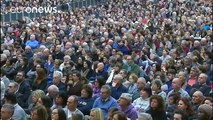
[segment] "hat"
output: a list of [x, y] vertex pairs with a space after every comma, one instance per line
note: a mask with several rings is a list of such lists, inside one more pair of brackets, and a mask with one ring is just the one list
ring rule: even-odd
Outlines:
[[205, 104], [203, 104], [199, 106], [198, 109], [199, 110], [203, 110], [206, 114], [206, 116], [207, 114], [209, 118], [212, 118], [212, 108], [213, 110], [212, 106]]
[[132, 95], [128, 93], [122, 93], [120, 97], [121, 98], [128, 100], [130, 102], [132, 102]]

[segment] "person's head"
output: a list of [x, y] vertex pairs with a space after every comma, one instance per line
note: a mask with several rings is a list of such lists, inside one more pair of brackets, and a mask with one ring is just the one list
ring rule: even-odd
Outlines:
[[113, 81], [113, 85], [111, 86], [116, 87], [117, 87], [121, 85], [123, 83], [123, 79], [122, 75], [118, 74], [114, 76]]
[[23, 71], [19, 71], [18, 73], [17, 71], [16, 78], [16, 82], [20, 83], [25, 80], [25, 75]]
[[198, 116], [199, 120], [212, 120], [213, 112], [213, 107], [209, 105], [205, 104], [203, 104], [199, 106], [198, 109]]
[[207, 104], [211, 106], [213, 106], [213, 98], [211, 97], [205, 97], [203, 101], [203, 104]]
[[35, 103], [39, 100], [38, 99], [42, 97], [42, 96], [46, 96], [45, 95], [44, 91], [40, 90], [36, 90], [32, 92], [32, 102]]
[[92, 98], [93, 90], [91, 86], [87, 84], [85, 84], [82, 88], [81, 93], [81, 97], [86, 98]]
[[5, 93], [4, 99], [5, 97], [5, 102], [6, 104], [10, 104], [14, 105], [17, 104], [17, 97], [15, 93], [7, 93], [6, 95]]
[[117, 111], [113, 113], [113, 120], [127, 120], [127, 118], [126, 114], [121, 111]]
[[1, 119], [4, 120], [10, 120], [8, 119], [12, 118], [15, 108], [14, 107], [12, 104], [4, 104], [1, 109]]
[[65, 107], [67, 103], [68, 96], [66, 92], [62, 91], [59, 91], [59, 92], [56, 97], [55, 99], [55, 103], [58, 105], [62, 105], [60, 106]]
[[138, 114], [138, 120], [153, 120], [151, 115], [147, 113], [142, 113]]
[[195, 67], [191, 67], [190, 72], [190, 77], [196, 78], [197, 77], [198, 77], [199, 72], [199, 68], [194, 66]]
[[82, 114], [78, 113], [72, 113], [72, 118], [69, 120], [85, 120], [83, 119], [84, 117]]
[[195, 91], [192, 96], [192, 102], [195, 104], [201, 104], [204, 98], [204, 96], [202, 92], [200, 91]]
[[50, 98], [50, 97], [45, 95], [45, 96], [40, 97], [37, 102], [36, 105], [41, 105], [45, 106], [46, 109], [50, 109], [51, 105], [52, 107], [52, 102]]
[[181, 80], [178, 78], [174, 78], [172, 82], [172, 86], [174, 90], [179, 90], [181, 88], [182, 84]]
[[90, 115], [90, 120], [104, 120], [104, 116], [102, 110], [99, 108], [93, 108], [92, 110], [91, 108]]
[[169, 99], [168, 104], [178, 104], [179, 99], [181, 98], [180, 93], [176, 92], [173, 93], [169, 95]]
[[35, 82], [38, 82], [46, 79], [47, 75], [46, 77], [46, 72], [44, 68], [40, 68], [36, 69], [36, 78]]
[[101, 93], [100, 97], [105, 100], [106, 99], [111, 96], [111, 87], [108, 85], [103, 85], [101, 88]]
[[126, 60], [127, 58], [127, 63], [130, 64], [134, 63], [133, 62], [133, 60], [131, 56], [127, 56]]
[[8, 93], [16, 93], [17, 92], [19, 88], [19, 84], [16, 82], [10, 82], [8, 86]]
[[190, 103], [190, 100], [188, 98], [184, 97], [180, 98], [180, 100], [178, 102], [178, 109], [189, 112], [190, 113], [192, 113], [193, 112], [192, 107]]
[[162, 97], [158, 95], [154, 95], [150, 97], [150, 107], [155, 110], [163, 111], [164, 109], [164, 101]]
[[204, 73], [201, 73], [198, 78], [198, 83], [202, 84], [206, 83], [207, 79], [208, 79], [208, 75]]
[[56, 108], [52, 110], [51, 116], [52, 120], [66, 120], [66, 115], [63, 109], [61, 108]]
[[137, 82], [137, 86], [138, 90], [140, 90], [144, 89], [146, 85], [146, 81], [145, 78], [141, 77], [139, 78], [138, 78]]
[[72, 75], [73, 82], [75, 82], [80, 81], [81, 77], [81, 75], [78, 71], [74, 71]]
[[138, 79], [138, 76], [136, 74], [132, 73], [133, 74], [130, 74], [129, 78], [129, 82], [132, 84], [136, 83]]
[[33, 34], [31, 35], [30, 36], [30, 40], [35, 40], [35, 35]]
[[67, 108], [71, 111], [75, 111], [77, 107], [78, 103], [78, 97], [74, 95], [70, 96], [67, 100]]
[[126, 107], [130, 105], [132, 101], [132, 95], [128, 93], [122, 93], [118, 101], [119, 104], [121, 108], [124, 107]]
[[161, 86], [163, 85], [162, 81], [157, 79], [158, 80], [153, 80], [152, 82], [152, 86], [151, 87], [152, 91], [153, 91], [157, 92], [161, 90]]
[[145, 88], [141, 90], [141, 97], [144, 99], [148, 98], [152, 95], [152, 91], [150, 87], [145, 87]]
[[54, 98], [56, 97], [59, 91], [59, 89], [56, 85], [53, 85], [49, 86], [47, 90], [49, 95], [50, 96]]
[[31, 120], [47, 120], [48, 118], [48, 114], [46, 108], [42, 105], [38, 105], [40, 106], [36, 106], [32, 109], [31, 114], [30, 116]]
[[188, 120], [188, 116], [185, 111], [181, 110], [177, 110], [174, 112], [173, 119], [174, 120]]
[[95, 86], [99, 88], [101, 88], [104, 84], [105, 86], [105, 81], [103, 76], [97, 76], [96, 80], [95, 81]]
[[119, 109], [115, 107], [111, 108], [110, 108], [108, 112], [109, 113], [108, 116], [108, 120], [112, 120], [113, 118], [113, 116], [112, 116], [114, 112], [119, 111]]
[[60, 83], [63, 76], [62, 76], [61, 72], [57, 71], [56, 70], [53, 74], [53, 83], [54, 85], [58, 85]]
[[102, 70], [103, 72], [104, 67], [104, 63], [101, 62], [97, 64], [97, 70], [101, 72]]

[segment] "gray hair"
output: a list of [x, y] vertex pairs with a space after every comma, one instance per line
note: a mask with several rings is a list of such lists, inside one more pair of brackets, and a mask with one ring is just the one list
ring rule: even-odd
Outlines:
[[102, 89], [106, 89], [109, 94], [111, 94], [111, 87], [108, 85], [104, 85], [100, 88]]
[[153, 120], [151, 115], [147, 113], [139, 113], [138, 116], [138, 120], [142, 120], [140, 119], [145, 120]]
[[13, 114], [15, 109], [15, 107], [11, 104], [5, 104], [1, 107], [6, 109]]

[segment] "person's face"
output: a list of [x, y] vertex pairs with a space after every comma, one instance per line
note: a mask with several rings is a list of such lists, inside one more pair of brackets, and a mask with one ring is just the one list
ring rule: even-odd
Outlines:
[[72, 75], [73, 81], [77, 81], [79, 79], [77, 75], [75, 74]]
[[126, 106], [127, 104], [127, 100], [123, 98], [120, 97], [118, 101], [119, 105], [122, 106]]
[[171, 97], [169, 97], [169, 102], [168, 100], [169, 104], [173, 104], [174, 103], [174, 99], [171, 95]]
[[76, 104], [73, 97], [69, 97], [67, 101], [67, 105], [68, 109], [75, 109], [76, 108]]
[[142, 90], [141, 91], [141, 97], [144, 98], [148, 98], [148, 95], [146, 91]]
[[137, 87], [138, 89], [142, 89], [146, 86], [145, 85], [142, 81], [138, 80], [137, 83]]
[[202, 100], [200, 96], [198, 94], [194, 93], [192, 96], [192, 102], [194, 103], [198, 103], [198, 104], [202, 102]]
[[81, 97], [86, 98], [88, 97], [88, 94], [86, 90], [84, 89], [82, 89], [81, 92]]
[[101, 94], [100, 95], [102, 99], [105, 99], [109, 97], [110, 95], [106, 89], [101, 89]]
[[178, 82], [179, 82], [178, 79], [173, 79], [172, 84], [173, 89], [178, 89], [180, 86]]
[[174, 114], [173, 119], [174, 120], [182, 120], [182, 116], [179, 114]]
[[24, 77], [22, 73], [17, 73], [16, 77], [16, 81], [18, 82], [22, 82], [20, 81], [24, 80]]
[[153, 83], [151, 87], [151, 88], [153, 91], [157, 91], [158, 89], [157, 85]]
[[206, 100], [205, 99], [204, 104], [209, 104], [207, 105], [213, 106], [213, 104], [210, 100]]
[[32, 111], [30, 116], [31, 120], [39, 120], [39, 117], [37, 113], [37, 110], [34, 110]]
[[129, 82], [133, 84], [134, 82], [133, 78], [132, 77], [131, 75], [129, 78]]
[[115, 114], [114, 113], [113, 118], [112, 120], [119, 120], [118, 117], [118, 116], [119, 115]]
[[200, 76], [199, 74], [198, 81], [198, 82], [202, 84], [206, 82], [206, 80], [205, 76], [201, 74]]
[[60, 76], [59, 75], [55, 75], [53, 78], [53, 84], [56, 84], [60, 83]]
[[38, 97], [37, 99], [36, 95], [32, 95], [32, 102], [35, 103], [38, 101]]
[[43, 103], [41, 99], [42, 98], [39, 98], [36, 104], [37, 105], [43, 105]]
[[84, 62], [83, 66], [85, 67], [83, 68], [88, 68], [88, 66], [86, 62]]
[[8, 109], [4, 108], [1, 108], [1, 119], [4, 120], [9, 120], [12, 116], [13, 115], [12, 112], [11, 113]]
[[152, 99], [150, 107], [151, 106], [153, 108], [157, 108], [158, 106], [158, 101], [156, 99]]
[[96, 116], [94, 111], [91, 111], [90, 114], [90, 120], [97, 120]]
[[56, 109], [54, 109], [51, 114], [51, 116], [52, 120], [59, 120], [58, 110]]
[[198, 110], [198, 116], [199, 120], [205, 120], [206, 119], [206, 115], [204, 111], [202, 110]]
[[11, 82], [8, 86], [8, 93], [15, 93], [16, 92], [16, 88], [14, 84], [12, 83]]
[[63, 103], [63, 99], [58, 95], [57, 95], [55, 100], [56, 104], [62, 104]]
[[181, 110], [186, 110], [187, 107], [181, 99], [178, 103], [178, 108]]

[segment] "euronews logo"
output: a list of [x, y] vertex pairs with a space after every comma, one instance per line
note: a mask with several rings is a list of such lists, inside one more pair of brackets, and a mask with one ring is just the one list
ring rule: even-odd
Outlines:
[[9, 11], [7, 12], [14, 13], [58, 13], [57, 7], [25, 7], [21, 8], [11, 7]]

